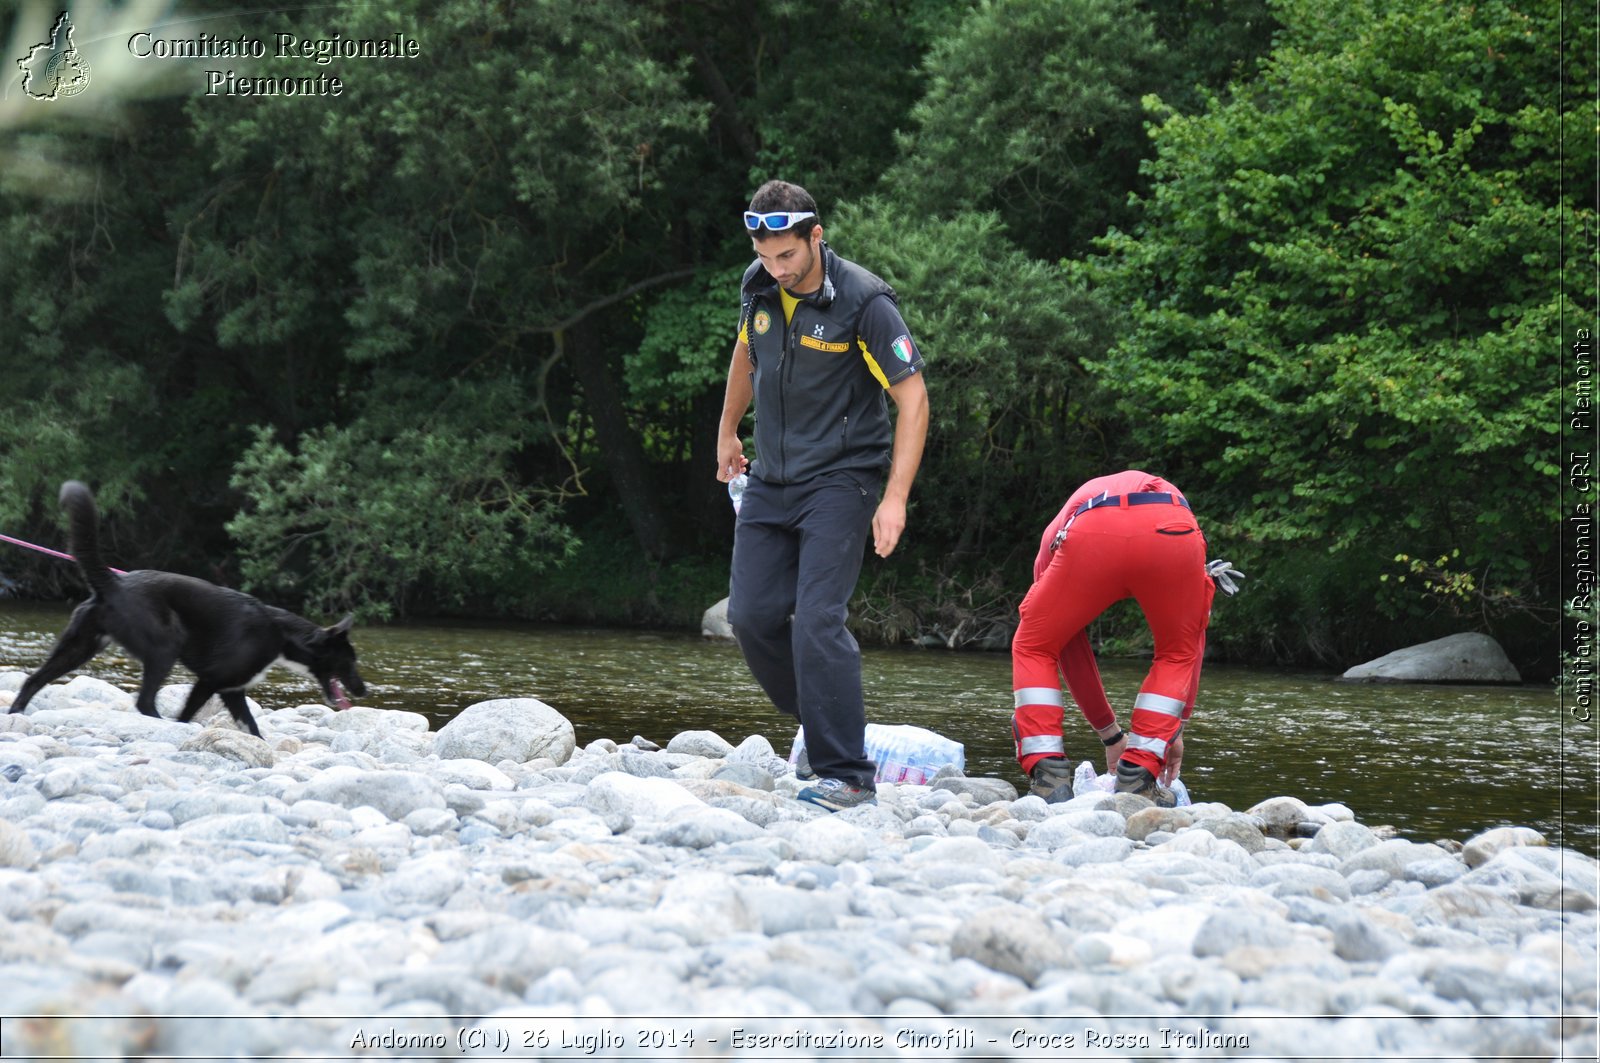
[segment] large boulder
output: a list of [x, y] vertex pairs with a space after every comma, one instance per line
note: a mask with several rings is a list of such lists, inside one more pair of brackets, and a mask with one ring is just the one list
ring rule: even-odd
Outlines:
[[1377, 682], [1463, 683], [1521, 683], [1521, 677], [1496, 640], [1482, 633], [1463, 633], [1400, 649], [1369, 662], [1350, 668], [1341, 677], [1346, 680]]
[[433, 749], [441, 759], [472, 759], [494, 764], [507, 760], [522, 763], [545, 757], [563, 765], [575, 751], [575, 733], [571, 722], [551, 707], [535, 698], [507, 698], [480, 702], [469, 707], [442, 727], [437, 734]]
[[276, 755], [264, 740], [234, 728], [206, 727], [182, 744], [179, 750], [207, 752], [239, 761], [247, 768], [273, 767]]

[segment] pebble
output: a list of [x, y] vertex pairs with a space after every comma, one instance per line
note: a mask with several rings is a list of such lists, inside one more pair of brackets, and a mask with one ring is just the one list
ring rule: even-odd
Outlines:
[[[1050, 805], [1006, 781], [943, 774], [928, 785], [882, 785], [878, 804], [833, 815], [794, 799], [801, 785], [767, 738], [688, 730], [663, 741], [594, 739], [580, 748], [566, 719], [533, 697], [475, 705], [435, 734], [416, 714], [304, 706], [256, 712], [264, 739], [243, 735], [223, 713], [204, 727], [138, 716], [127, 693], [82, 676], [54, 687], [0, 729], [0, 988], [9, 1015], [65, 1016], [17, 1026], [6, 1047], [19, 1055], [347, 1056], [354, 1037], [427, 1039], [476, 1029], [485, 1037], [570, 1036], [569, 1058], [606, 1054], [582, 1037], [656, 1038], [653, 1059], [724, 1053], [739, 1035], [877, 1037], [909, 1058], [1048, 1058], [1076, 1054], [1297, 1058], [1308, 1044], [1337, 1043], [1348, 1056], [1594, 1058], [1600, 864], [1525, 827], [1503, 827], [1460, 841], [1417, 842], [1368, 828], [1351, 809], [1274, 794], [1243, 811], [1205, 802], [1170, 811], [1102, 792]], [[836, 1058], [821, 1044], [785, 1056]], [[662, 1038], [698, 1035], [692, 1048]]]

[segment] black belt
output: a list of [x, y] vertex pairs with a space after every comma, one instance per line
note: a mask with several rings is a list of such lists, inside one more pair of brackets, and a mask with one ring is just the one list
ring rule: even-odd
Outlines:
[[1117, 506], [1125, 497], [1127, 506], [1155, 504], [1174, 504], [1189, 508], [1189, 504], [1183, 497], [1164, 492], [1136, 492], [1123, 496], [1111, 496], [1103, 495], [1090, 499], [1082, 504], [1070, 516], [1074, 518], [1092, 509], [1104, 506]]
[[1080, 505], [1069, 517], [1055, 537], [1050, 548], [1053, 551], [1058, 548], [1073, 522], [1080, 516], [1090, 510], [1106, 506], [1118, 506], [1125, 499], [1128, 506], [1156, 504], [1168, 504], [1179, 505], [1187, 509], [1191, 508], [1186, 499], [1181, 496], [1165, 492], [1135, 492], [1122, 496], [1101, 495], [1090, 499]]

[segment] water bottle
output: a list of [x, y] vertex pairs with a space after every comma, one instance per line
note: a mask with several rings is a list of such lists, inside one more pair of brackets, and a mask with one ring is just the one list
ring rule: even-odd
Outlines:
[[1192, 800], [1185, 785], [1180, 778], [1174, 778], [1169, 787], [1175, 797], [1175, 807], [1182, 807], [1192, 805]]
[[899, 782], [895, 776], [895, 754], [891, 744], [885, 736], [877, 736], [869, 734], [866, 740], [866, 756], [875, 763], [875, 782]]
[[741, 473], [728, 482], [728, 492], [735, 514], [739, 513], [742, 502], [742, 498], [748, 483], [748, 474]]
[[902, 782], [910, 784], [924, 784], [947, 764], [965, 771], [964, 746], [937, 733], [914, 725], [887, 725], [867, 723], [865, 741], [868, 756], [877, 766], [876, 780], [880, 782]]
[[896, 783], [907, 781], [908, 775], [908, 753], [904, 746], [903, 737], [897, 732], [887, 736], [888, 740], [881, 749], [878, 776], [880, 781]]

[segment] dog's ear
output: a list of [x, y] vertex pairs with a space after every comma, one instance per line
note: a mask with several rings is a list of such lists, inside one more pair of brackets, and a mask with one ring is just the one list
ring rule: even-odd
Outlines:
[[346, 616], [334, 625], [326, 629], [327, 634], [332, 635], [344, 635], [348, 633], [352, 627], [355, 619], [355, 614], [352, 613]]

